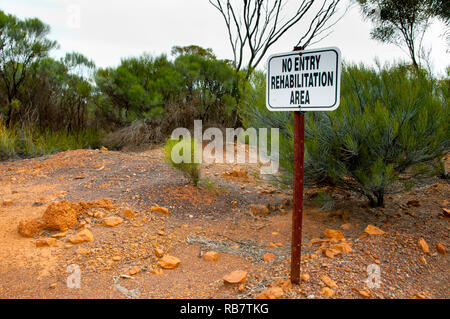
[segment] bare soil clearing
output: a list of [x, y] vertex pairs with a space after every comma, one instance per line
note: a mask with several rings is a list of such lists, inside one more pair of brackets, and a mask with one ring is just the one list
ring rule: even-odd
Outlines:
[[[306, 190], [302, 260], [302, 274], [308, 274], [300, 286], [289, 286], [291, 218], [290, 190], [280, 190], [258, 177], [258, 167], [250, 165], [241, 166], [233, 175], [234, 166], [226, 164], [209, 165], [202, 167], [202, 175], [211, 181], [209, 187], [194, 188], [179, 172], [164, 164], [161, 148], [131, 153], [92, 150], [71, 151], [39, 158], [0, 163], [0, 298], [255, 298], [268, 288], [278, 286], [283, 290], [283, 298], [377, 298], [449, 298], [449, 255], [438, 252], [437, 243], [449, 248], [449, 218], [443, 215], [443, 208], [450, 209], [450, 188], [446, 180], [434, 179], [407, 193], [389, 196], [384, 210], [367, 208], [365, 200], [342, 192], [334, 192], [334, 208], [328, 212], [313, 205], [314, 189]], [[49, 238], [61, 232], [44, 230], [34, 238], [21, 237], [17, 228], [20, 221], [39, 218], [53, 201], [87, 202], [105, 198], [112, 200], [114, 208], [110, 210], [92, 209], [79, 214], [76, 227], [57, 237], [56, 244], [49, 247], [36, 247], [36, 240]], [[81, 271], [81, 289], [67, 288], [68, 265], [77, 264]], [[379, 288], [369, 288], [365, 280], [370, 277], [367, 270], [368, 265], [379, 265], [381, 272]], [[68, 245], [67, 238], [86, 228], [94, 235], [94, 241]], [[155, 249], [180, 260], [174, 269], [162, 269], [159, 265], [160, 258], [155, 253]], [[248, 277], [243, 284], [224, 284], [223, 277], [237, 270], [248, 272]], [[269, 214], [257, 215], [250, 210], [251, 204], [268, 205]], [[115, 226], [105, 226], [101, 221], [109, 217], [119, 217], [124, 220]], [[326, 238], [323, 233], [328, 229], [341, 231], [345, 238]], [[377, 227], [385, 233], [371, 236], [364, 231], [369, 224]], [[219, 252], [217, 261], [205, 261], [204, 254], [209, 251]], [[169, 208], [169, 215], [151, 210], [154, 205]], [[429, 247], [429, 253], [425, 252], [418, 243], [423, 238]], [[275, 255], [268, 263], [263, 260], [268, 253]], [[280, 289], [274, 291], [280, 297]]]

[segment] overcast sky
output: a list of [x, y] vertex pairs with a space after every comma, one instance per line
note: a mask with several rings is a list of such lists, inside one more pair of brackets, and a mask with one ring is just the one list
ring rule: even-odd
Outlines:
[[[51, 26], [50, 38], [58, 41], [60, 48], [53, 56], [61, 56], [67, 52], [76, 51], [82, 53], [94, 61], [96, 65], [102, 67], [118, 65], [123, 57], [140, 55], [143, 51], [156, 55], [163, 53], [170, 54], [171, 47], [175, 45], [181, 46], [194, 44], [208, 48], [212, 48], [219, 58], [232, 58], [225, 25], [218, 11], [211, 6], [207, 0], [0, 0], [0, 9], [20, 17], [37, 17]], [[313, 47], [337, 46], [341, 51], [345, 61], [371, 63], [378, 57], [381, 62], [396, 60], [409, 60], [406, 52], [393, 45], [387, 45], [370, 39], [371, 24], [362, 20], [358, 7], [353, 6], [335, 28], [333, 34]], [[432, 50], [432, 61], [434, 72], [443, 75], [450, 59], [444, 39], [440, 35], [442, 31], [442, 24], [438, 22], [431, 26], [424, 41], [425, 47]], [[303, 26], [299, 24], [269, 49], [268, 55], [292, 50], [299, 32]]]

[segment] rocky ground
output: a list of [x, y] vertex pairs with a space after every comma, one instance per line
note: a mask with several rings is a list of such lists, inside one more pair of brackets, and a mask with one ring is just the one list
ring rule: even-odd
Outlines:
[[202, 167], [203, 187], [194, 187], [178, 172], [164, 163], [161, 148], [130, 153], [101, 150], [78, 150], [32, 159], [0, 163], [0, 298], [338, 298], [447, 298], [449, 294], [448, 256], [446, 252], [449, 242], [450, 187], [446, 180], [435, 178], [421, 184], [410, 192], [387, 196], [385, 209], [369, 209], [364, 199], [342, 192], [333, 192], [334, 204], [326, 209], [319, 208], [316, 199], [318, 189], [307, 189], [303, 229], [302, 263], [302, 284], [294, 287], [289, 283], [291, 222], [292, 214], [290, 190], [276, 187], [259, 177], [257, 166], [211, 165]]

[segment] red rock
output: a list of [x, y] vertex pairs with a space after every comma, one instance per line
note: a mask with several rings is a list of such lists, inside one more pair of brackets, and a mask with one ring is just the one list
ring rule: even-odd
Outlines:
[[332, 297], [335, 293], [333, 290], [327, 287], [323, 287], [321, 290], [321, 294], [326, 296], [328, 298]]
[[234, 271], [228, 274], [223, 277], [224, 282], [230, 284], [239, 284], [244, 282], [247, 280], [248, 274], [246, 271], [236, 270], [238, 271]]
[[44, 222], [38, 219], [34, 219], [34, 220], [23, 221], [19, 222], [18, 229], [19, 234], [20, 234], [25, 237], [31, 238], [35, 236], [41, 231], [43, 230], [45, 225]]
[[36, 247], [48, 247], [53, 246], [56, 242], [57, 240], [54, 238], [45, 238], [43, 239], [38, 239], [36, 242]]
[[436, 246], [437, 251], [442, 254], [444, 255], [448, 254], [447, 253], [445, 246], [441, 243], [437, 243]]
[[122, 213], [123, 216], [129, 219], [131, 219], [135, 218], [135, 213], [129, 208], [125, 208]]
[[335, 250], [339, 251], [340, 253], [347, 254], [353, 251], [350, 244], [346, 243], [339, 243], [341, 244], [336, 244], [331, 246], [332, 249]]
[[92, 242], [94, 241], [94, 237], [92, 233], [87, 229], [84, 230], [76, 234], [71, 236], [68, 240], [70, 243], [75, 244], [79, 244], [85, 242]]
[[133, 267], [132, 267], [128, 270], [128, 274], [131, 276], [135, 275], [141, 272], [141, 269], [139, 267], [135, 266]]
[[152, 206], [151, 209], [152, 211], [160, 213], [167, 215], [171, 214], [170, 213], [168, 208], [157, 206]]
[[338, 288], [338, 287], [335, 281], [332, 280], [332, 279], [325, 275], [322, 275], [320, 278], [327, 286], [334, 289]]
[[216, 261], [218, 260], [220, 256], [219, 253], [213, 251], [209, 251], [204, 254], [204, 260], [207, 261]]
[[13, 205], [13, 201], [11, 200], [4, 200], [3, 202], [3, 206], [8, 207]]
[[115, 216], [110, 216], [112, 217], [108, 217], [104, 219], [103, 218], [102, 224], [105, 226], [110, 227], [114, 227], [120, 225], [122, 222], [123, 224], [123, 219], [119, 217]]
[[381, 235], [385, 234], [385, 232], [381, 230], [381, 229], [377, 227], [372, 225], [368, 225], [364, 231], [368, 234], [371, 235]]
[[99, 219], [100, 219], [104, 218], [105, 214], [103, 211], [101, 211], [97, 210], [93, 212], [93, 217]]
[[305, 281], [306, 282], [310, 281], [310, 279], [311, 279], [309, 274], [305, 273], [301, 275], [301, 281]]
[[345, 239], [345, 238], [342, 232], [338, 230], [328, 229], [324, 231], [324, 237], [336, 240], [340, 240]]
[[370, 293], [368, 291], [364, 290], [358, 290], [359, 294], [363, 297], [366, 298], [370, 298]]
[[429, 253], [430, 253], [429, 247], [425, 240], [422, 238], [420, 238], [418, 242], [418, 246], [423, 252], [428, 254]]
[[279, 287], [272, 287], [264, 291], [255, 298], [260, 299], [279, 299], [283, 297], [283, 289]]
[[450, 209], [446, 208], [442, 208], [443, 212], [443, 215], [446, 217], [450, 217]]
[[275, 258], [277, 257], [272, 253], [268, 253], [264, 255], [264, 260], [265, 262], [269, 262]]
[[48, 206], [42, 217], [45, 224], [45, 228], [49, 230], [54, 230], [63, 232], [68, 230], [74, 227], [77, 223], [77, 218], [79, 214], [79, 210], [73, 209], [77, 206], [72, 203], [64, 201], [52, 203]]
[[164, 252], [163, 250], [159, 248], [155, 248], [154, 251], [155, 255], [159, 258], [163, 257], [164, 256]]
[[178, 258], [168, 255], [166, 255], [159, 260], [158, 264], [161, 268], [166, 269], [173, 269], [177, 268], [180, 263], [180, 261]]

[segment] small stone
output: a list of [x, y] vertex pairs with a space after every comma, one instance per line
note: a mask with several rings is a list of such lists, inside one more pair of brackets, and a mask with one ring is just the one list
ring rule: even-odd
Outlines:
[[450, 217], [450, 209], [446, 208], [442, 208], [443, 212], [443, 215], [446, 217]]
[[448, 254], [447, 253], [445, 246], [441, 243], [437, 243], [436, 246], [437, 251], [442, 254], [444, 255]]
[[135, 213], [129, 208], [125, 208], [122, 213], [123, 216], [129, 219], [131, 219], [135, 218]]
[[420, 238], [418, 242], [418, 246], [423, 252], [428, 254], [429, 253], [430, 253], [429, 247], [425, 240], [423, 239], [425, 238]]
[[366, 298], [370, 298], [370, 293], [368, 291], [364, 290], [358, 290], [359, 294], [363, 297]]
[[275, 258], [277, 257], [272, 253], [268, 253], [264, 255], [264, 260], [265, 262], [269, 262]]
[[414, 296], [417, 297], [419, 299], [427, 299], [425, 295], [421, 293], [418, 293]]
[[344, 254], [348, 254], [348, 253], [352, 252], [352, 248], [351, 248], [350, 244], [346, 243], [339, 243], [341, 244], [336, 244], [330, 247], [334, 250], [336, 250]]
[[101, 211], [97, 210], [93, 212], [93, 217], [99, 219], [100, 219], [104, 218], [105, 214], [103, 211]]
[[301, 275], [301, 281], [307, 282], [311, 280], [309, 279], [311, 279], [309, 274], [305, 273]]
[[157, 248], [154, 249], [154, 251], [155, 255], [159, 258], [163, 257], [164, 253], [165, 252], [161, 249], [157, 247]]
[[115, 256], [111, 259], [116, 262], [117, 262], [121, 260], [123, 258], [120, 256]]
[[168, 255], [165, 256], [159, 260], [158, 264], [161, 268], [168, 269], [173, 269], [177, 268], [180, 263], [180, 261], [178, 258]]
[[31, 238], [38, 234], [41, 230], [42, 231], [45, 225], [44, 222], [38, 219], [34, 219], [34, 220], [23, 221], [19, 222], [18, 228], [18, 232], [24, 237]]
[[157, 206], [152, 206], [151, 209], [152, 211], [160, 213], [167, 215], [171, 214], [170, 213], [168, 208]]
[[368, 234], [371, 235], [381, 235], [385, 234], [385, 232], [381, 230], [381, 229], [377, 227], [372, 225], [368, 225], [364, 231]]
[[53, 283], [48, 287], [51, 289], [55, 289], [57, 287], [57, 283]]
[[163, 274], [163, 270], [158, 268], [156, 268], [152, 270], [152, 274], [161, 275]]
[[119, 217], [115, 216], [110, 216], [112, 217], [108, 217], [104, 219], [103, 218], [102, 224], [105, 226], [110, 227], [114, 227], [120, 225], [122, 222], [123, 224], [123, 219]]
[[65, 232], [61, 233], [58, 233], [51, 236], [53, 238], [63, 238], [67, 236], [67, 233]]
[[242, 293], [246, 291], [246, 287], [245, 284], [241, 284], [240, 286], [239, 284], [238, 291]]
[[236, 270], [224, 276], [223, 279], [224, 283], [233, 284], [237, 284], [245, 282], [247, 280], [248, 274], [246, 271], [238, 270]]
[[321, 290], [321, 295], [324, 295], [328, 298], [332, 297], [335, 293], [333, 290], [327, 287], [323, 287]]
[[335, 281], [332, 280], [332, 279], [325, 275], [322, 275], [320, 278], [327, 286], [334, 289], [338, 288], [338, 287]]
[[204, 257], [205, 262], [206, 261], [217, 261], [219, 258], [220, 257], [219, 253], [212, 251], [208, 251], [210, 252], [206, 252], [203, 257]]
[[268, 215], [270, 214], [269, 207], [268, 209], [267, 205], [260, 205], [252, 204], [251, 206], [250, 204], [250, 209], [253, 214], [258, 215]]
[[8, 199], [3, 201], [3, 206], [8, 207], [13, 205], [13, 201]]
[[64, 247], [65, 249], [69, 249], [73, 247], [73, 245], [71, 244], [68, 244], [64, 245]]
[[49, 247], [54, 245], [55, 244], [57, 240], [54, 238], [46, 238], [44, 239], [38, 239], [36, 242], [36, 247]]
[[140, 267], [136, 266], [133, 267], [132, 267], [128, 270], [128, 274], [131, 276], [135, 275], [141, 272], [141, 271]]
[[338, 230], [328, 229], [323, 233], [324, 237], [336, 240], [340, 240], [345, 239], [345, 238], [342, 232]]
[[267, 246], [269, 247], [272, 247], [277, 248], [277, 245], [272, 242], [271, 242], [270, 243], [269, 242]]
[[73, 244], [79, 244], [85, 242], [92, 242], [94, 241], [94, 237], [92, 233], [87, 229], [84, 230], [72, 236], [68, 239], [69, 242]]
[[279, 287], [272, 287], [264, 291], [255, 298], [260, 299], [279, 299], [283, 297], [283, 289]]
[[419, 260], [422, 264], [427, 265], [427, 261], [426, 260], [422, 255], [420, 258], [419, 256]]

